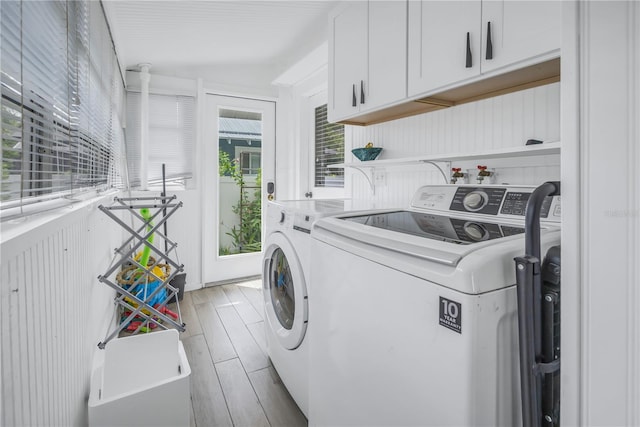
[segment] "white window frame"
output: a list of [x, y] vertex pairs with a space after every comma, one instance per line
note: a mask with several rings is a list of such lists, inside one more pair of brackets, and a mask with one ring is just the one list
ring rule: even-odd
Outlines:
[[[343, 187], [315, 187], [315, 109], [320, 106], [328, 103], [327, 89], [326, 88], [310, 96], [307, 99], [307, 114], [304, 115], [307, 117], [308, 147], [308, 186], [309, 190], [312, 194], [312, 198], [326, 199], [331, 198], [344, 198], [346, 193], [346, 173], [344, 174], [345, 180]], [[347, 143], [346, 138], [347, 130], [345, 126], [345, 148]]]
[[[259, 153], [261, 155], [260, 164], [260, 169], [262, 166], [262, 147], [240, 146], [235, 146], [235, 156], [234, 158], [238, 159], [238, 164], [242, 172], [242, 167], [240, 155], [245, 152], [255, 153]], [[258, 175], [254, 173], [255, 174], [243, 174], [247, 176], [254, 177]]]

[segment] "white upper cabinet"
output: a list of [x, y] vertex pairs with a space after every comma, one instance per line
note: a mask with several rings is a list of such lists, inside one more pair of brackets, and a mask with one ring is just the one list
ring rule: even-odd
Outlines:
[[440, 88], [452, 87], [487, 73], [504, 68], [525, 65], [554, 52], [559, 52], [561, 41], [561, 1], [508, 1], [485, 0], [457, 1], [424, 1], [410, 0], [408, 18], [408, 97], [434, 91]]
[[[562, 1], [500, 1], [490, 0], [482, 2], [482, 30], [483, 52], [481, 69], [483, 73], [532, 59], [555, 51], [559, 51], [561, 43]], [[491, 60], [486, 57], [487, 40], [491, 41], [493, 53]], [[488, 27], [492, 33], [488, 36]]]
[[408, 92], [409, 96], [478, 76], [480, 72], [481, 24], [481, 4], [480, 0], [466, 1], [430, 1], [409, 1], [408, 26]]
[[329, 26], [330, 33], [329, 54], [329, 97], [328, 115], [330, 121], [340, 121], [359, 114], [375, 110], [383, 106], [406, 98], [406, 75], [407, 53], [406, 49], [407, 13], [407, 3], [403, 1], [372, 1], [370, 2], [351, 2], [343, 4], [330, 15]]
[[360, 106], [360, 92], [367, 74], [367, 44], [368, 6], [366, 2], [350, 2], [337, 9], [330, 17], [329, 70], [328, 120], [332, 121], [358, 113]]
[[365, 111], [406, 98], [407, 30], [407, 1], [369, 1], [369, 17], [368, 70], [368, 79], [369, 85], [364, 87], [368, 97], [360, 110]]
[[515, 0], [432, 0], [382, 1], [344, 1], [329, 16], [329, 72], [328, 115], [329, 121], [350, 124], [370, 124], [435, 110], [508, 92], [559, 81], [562, 8], [561, 1]]

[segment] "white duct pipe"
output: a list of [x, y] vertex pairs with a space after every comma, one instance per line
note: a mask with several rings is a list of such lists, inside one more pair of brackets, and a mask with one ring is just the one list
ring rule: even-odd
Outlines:
[[143, 64], [139, 64], [141, 72], [140, 71], [141, 93], [141, 117], [140, 121], [141, 125], [140, 141], [140, 167], [141, 189], [146, 191], [148, 188], [148, 172], [149, 132], [149, 88], [150, 78], [149, 69], [151, 64], [145, 63]]

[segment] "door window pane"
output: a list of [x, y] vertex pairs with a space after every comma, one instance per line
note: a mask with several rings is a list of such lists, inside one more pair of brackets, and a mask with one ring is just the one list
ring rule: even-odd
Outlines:
[[261, 171], [262, 145], [262, 116], [258, 113], [226, 109], [220, 109], [218, 118], [219, 126], [218, 144], [219, 156], [219, 207], [220, 213], [219, 234], [219, 255], [227, 255], [257, 252], [261, 251]]

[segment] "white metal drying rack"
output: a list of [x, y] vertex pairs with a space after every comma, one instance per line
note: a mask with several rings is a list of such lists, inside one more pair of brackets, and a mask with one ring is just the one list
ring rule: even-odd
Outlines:
[[375, 195], [375, 186], [374, 181], [375, 173], [375, 169], [387, 167], [406, 166], [429, 164], [435, 166], [443, 175], [445, 181], [449, 181], [447, 175], [437, 163], [446, 163], [449, 170], [451, 161], [466, 161], [487, 158], [491, 158], [495, 159], [516, 157], [550, 155], [560, 153], [560, 142], [548, 142], [546, 143], [490, 150], [479, 152], [445, 154], [425, 155], [416, 155], [411, 157], [355, 162], [348, 162], [336, 164], [329, 164], [326, 168], [351, 168], [356, 170], [363, 174], [369, 184], [372, 191]]
[[[114, 205], [106, 207], [100, 204], [99, 209], [132, 235], [114, 252], [119, 259], [102, 275], [98, 276], [99, 281], [106, 284], [116, 290], [117, 294], [115, 301], [117, 307], [122, 307], [131, 312], [97, 347], [103, 349], [108, 341], [115, 337], [133, 321], [136, 317], [144, 319], [133, 333], [137, 334], [146, 326], [156, 325], [164, 329], [169, 329], [167, 324], [181, 332], [185, 331], [185, 325], [182, 321], [178, 298], [178, 290], [170, 284], [173, 278], [184, 270], [184, 266], [173, 260], [170, 254], [176, 255], [177, 243], [172, 241], [164, 234], [159, 231], [161, 226], [182, 206], [183, 202], [176, 202], [176, 195], [161, 197], [142, 197], [124, 198], [114, 197]], [[127, 288], [114, 282], [110, 277], [120, 268], [127, 265], [135, 265], [142, 274]], [[149, 277], [160, 282], [159, 286], [143, 299], [139, 298], [130, 291], [137, 285], [146, 281]], [[135, 258], [135, 253], [146, 245], [158, 257], [151, 265], [143, 266]], [[136, 218], [142, 222], [141, 226], [136, 229], [123, 221], [113, 211], [128, 211]], [[152, 270], [161, 263], [165, 263], [172, 268], [171, 273], [163, 278], [157, 276]], [[167, 314], [161, 309], [173, 299], [176, 303], [178, 317], [177, 321]], [[167, 289], [167, 296], [157, 309], [150, 302], [160, 293], [162, 289]], [[166, 242], [166, 250], [162, 251], [159, 247], [147, 241], [154, 234]], [[138, 211], [144, 208], [149, 209], [151, 214], [146, 220]], [[125, 298], [135, 303], [137, 307], [133, 307]]]

